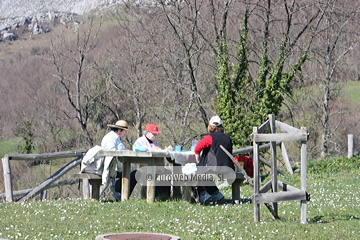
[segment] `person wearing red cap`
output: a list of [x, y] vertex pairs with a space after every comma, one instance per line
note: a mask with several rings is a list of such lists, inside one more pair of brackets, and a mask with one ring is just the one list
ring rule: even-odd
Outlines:
[[[143, 136], [139, 137], [135, 142], [133, 146], [133, 151], [150, 151], [159, 150], [161, 149], [158, 144], [155, 140], [157, 136], [157, 135], [161, 133], [159, 130], [157, 125], [153, 124], [147, 124], [143, 132]], [[155, 186], [155, 195], [156, 197], [165, 196], [170, 196], [171, 192], [171, 182], [168, 183], [163, 186]], [[165, 150], [173, 150], [172, 146], [168, 146]], [[171, 174], [171, 171], [165, 171], [165, 172], [162, 173], [170, 174]], [[142, 191], [144, 191], [144, 195], [146, 194], [143, 188], [142, 187]]]
[[[157, 135], [161, 133], [159, 130], [157, 125], [153, 124], [148, 124], [146, 126], [142, 136], [138, 138], [135, 142], [133, 146], [133, 151], [148, 151], [159, 150], [161, 149], [158, 144], [155, 140]], [[172, 150], [172, 146], [168, 146], [168, 147], [164, 149], [171, 150]]]

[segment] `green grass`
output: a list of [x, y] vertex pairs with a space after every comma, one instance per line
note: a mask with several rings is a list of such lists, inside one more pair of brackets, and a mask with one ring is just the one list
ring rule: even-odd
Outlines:
[[[359, 239], [360, 233], [360, 161], [358, 156], [351, 159], [341, 158], [313, 161], [309, 162], [307, 185], [307, 190], [311, 195], [311, 200], [307, 205], [307, 224], [300, 224], [300, 201], [279, 202], [279, 212], [280, 220], [272, 220], [271, 216], [267, 209], [262, 204], [260, 222], [254, 223], [253, 218], [254, 207], [251, 203], [204, 206], [192, 204], [179, 200], [158, 201], [149, 205], [145, 200], [134, 198], [124, 202], [113, 202], [108, 199], [99, 202], [78, 199], [74, 200], [62, 200], [41, 202], [11, 203], [0, 204], [0, 238], [14, 239], [94, 239], [97, 235], [110, 233], [133, 232], [146, 232], [170, 234], [178, 236], [183, 240], [190, 239], [316, 239], [343, 239], [352, 240]], [[291, 175], [279, 176], [279, 180], [295, 187], [300, 187], [300, 174]], [[244, 200], [250, 198], [252, 194], [252, 188], [246, 184], [242, 188], [241, 196]], [[222, 190], [226, 198], [230, 200], [231, 192], [231, 186]]]
[[344, 88], [346, 96], [346, 98], [352, 101], [359, 102], [360, 100], [360, 81], [351, 81], [346, 84]]
[[18, 151], [18, 147], [22, 140], [20, 139], [22, 138], [14, 138], [9, 140], [0, 142], [0, 152], [1, 156], [3, 156], [7, 154], [13, 153], [17, 153]]

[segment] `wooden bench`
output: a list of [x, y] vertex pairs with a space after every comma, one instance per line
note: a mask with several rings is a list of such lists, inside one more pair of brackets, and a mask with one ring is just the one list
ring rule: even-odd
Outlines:
[[[88, 173], [78, 173], [76, 174], [71, 174], [72, 178], [87, 179], [88, 179], [89, 183], [91, 186], [91, 199], [99, 200], [100, 198], [100, 188], [102, 181], [102, 176], [100, 175]], [[84, 185], [83, 187], [83, 197], [85, 200], [88, 196], [87, 192], [85, 191], [84, 190]]]
[[[70, 175], [74, 178], [84, 179], [88, 179], [91, 186], [91, 198], [97, 200], [101, 199], [100, 198], [100, 187], [102, 182], [102, 178], [100, 175], [88, 173], [79, 173]], [[240, 172], [236, 172], [236, 178], [232, 184], [232, 198], [233, 202], [240, 201], [240, 188], [245, 179], [244, 175]], [[186, 201], [190, 202], [191, 200], [191, 187], [185, 187], [183, 193], [183, 199]], [[88, 194], [84, 191], [83, 192], [83, 198], [86, 199]]]

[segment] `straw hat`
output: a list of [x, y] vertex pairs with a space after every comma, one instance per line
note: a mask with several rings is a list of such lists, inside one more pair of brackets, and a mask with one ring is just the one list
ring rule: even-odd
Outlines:
[[117, 128], [121, 129], [128, 130], [128, 124], [127, 122], [123, 120], [120, 120], [116, 122], [115, 125], [108, 124], [107, 126], [111, 127], [112, 128]]

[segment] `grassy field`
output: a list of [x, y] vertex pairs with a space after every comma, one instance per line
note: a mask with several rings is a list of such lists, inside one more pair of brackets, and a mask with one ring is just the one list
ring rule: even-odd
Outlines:
[[[271, 216], [267, 209], [262, 204], [261, 211], [261, 221], [256, 223], [253, 220], [254, 205], [248, 201], [252, 194], [252, 188], [246, 184], [242, 187], [243, 204], [230, 204], [231, 190], [230, 186], [222, 191], [229, 202], [221, 205], [205, 206], [187, 203], [181, 200], [172, 199], [148, 204], [145, 200], [134, 198], [124, 202], [114, 202], [109, 199], [105, 199], [99, 202], [78, 199], [37, 202], [30, 201], [25, 203], [6, 203], [0, 204], [0, 239], [94, 239], [97, 235], [110, 233], [133, 232], [145, 232], [169, 234], [178, 236], [182, 239], [307, 239], [343, 239], [352, 240], [359, 239], [360, 233], [360, 161], [358, 156], [350, 159], [344, 158], [337, 158], [311, 161], [308, 165], [307, 191], [311, 194], [311, 200], [307, 205], [307, 224], [300, 224], [300, 201], [279, 202], [279, 212], [280, 220], [272, 220]], [[296, 187], [300, 186], [300, 174], [279, 176], [279, 180]]]
[[1, 157], [2, 157], [7, 154], [13, 153], [17, 153], [18, 151], [18, 147], [21, 143], [21, 138], [14, 138], [7, 141], [4, 141], [0, 142], [0, 153]]
[[345, 96], [348, 99], [355, 102], [359, 102], [360, 100], [360, 81], [351, 81], [346, 84], [344, 88]]

